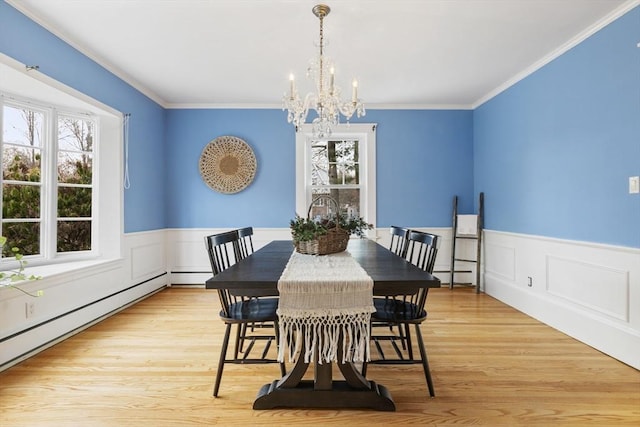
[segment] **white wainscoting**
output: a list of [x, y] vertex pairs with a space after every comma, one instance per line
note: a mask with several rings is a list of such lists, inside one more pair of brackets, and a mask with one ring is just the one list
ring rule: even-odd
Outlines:
[[640, 369], [640, 249], [563, 240], [484, 230], [484, 290], [488, 294], [541, 321], [631, 366]]
[[[485, 230], [484, 236], [482, 289], [488, 294], [541, 321], [640, 370], [640, 249], [628, 248], [569, 241]], [[123, 258], [78, 267], [71, 271], [46, 274], [43, 280], [25, 285], [28, 290], [45, 289], [45, 296], [34, 299], [11, 289], [0, 290], [0, 370], [5, 369], [167, 285], [202, 285], [212, 275], [205, 249], [204, 236], [228, 229], [171, 229], [123, 235]], [[447, 283], [450, 258], [451, 232], [450, 228], [418, 228], [443, 237], [435, 268], [443, 284]], [[289, 228], [255, 228], [253, 242], [256, 250], [273, 240], [285, 240], [290, 238]], [[387, 228], [371, 232], [371, 236], [386, 248], [389, 244], [389, 233]], [[25, 302], [36, 304], [34, 316], [26, 319]], [[532, 287], [528, 286], [530, 276]]]
[[[93, 324], [99, 320], [168, 285], [165, 250], [165, 230], [123, 235], [123, 257], [118, 259], [61, 264], [31, 269], [27, 271], [44, 276], [42, 280], [25, 283], [22, 287], [31, 292], [35, 292], [40, 289], [44, 290], [44, 295], [37, 298], [27, 296], [14, 289], [0, 289], [0, 370], [4, 370], [26, 358]], [[27, 303], [35, 305], [33, 315], [27, 318], [25, 307]]]

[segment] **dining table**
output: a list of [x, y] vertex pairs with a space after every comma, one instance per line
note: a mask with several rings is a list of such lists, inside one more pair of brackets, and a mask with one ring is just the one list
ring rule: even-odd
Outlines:
[[[305, 360], [301, 353], [285, 375], [261, 387], [253, 405], [253, 409], [268, 409], [280, 407], [300, 408], [366, 408], [385, 411], [395, 411], [395, 404], [388, 388], [363, 376], [357, 362], [338, 357], [331, 363]], [[419, 268], [371, 239], [363, 238], [351, 238], [346, 251], [372, 281], [372, 296], [397, 295], [413, 291], [418, 288], [440, 288], [440, 279]], [[267, 244], [239, 262], [206, 281], [206, 289], [229, 289], [259, 297], [279, 295], [278, 286], [295, 250], [292, 240], [275, 240]], [[333, 380], [333, 366], [335, 362], [344, 380]], [[303, 379], [312, 362], [314, 366], [313, 379]], [[316, 255], [324, 258], [333, 255]]]

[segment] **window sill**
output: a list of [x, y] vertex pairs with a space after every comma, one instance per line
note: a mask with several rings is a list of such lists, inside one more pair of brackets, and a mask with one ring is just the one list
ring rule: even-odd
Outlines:
[[87, 271], [95, 269], [101, 270], [105, 269], [106, 270], [119, 266], [122, 261], [121, 257], [112, 259], [99, 259], [83, 260], [67, 262], [63, 262], [51, 264], [34, 266], [26, 266], [24, 273], [28, 275], [32, 274], [43, 278], [52, 278], [69, 273], [75, 273], [81, 271]]
[[[24, 271], [25, 276], [40, 276], [39, 280], [29, 280], [13, 283], [12, 285], [34, 295], [43, 290], [46, 296], [46, 289], [53, 286], [56, 286], [69, 280], [84, 276], [89, 276], [102, 273], [108, 271], [122, 268], [124, 260], [121, 258], [115, 258], [111, 259], [96, 259], [76, 261], [36, 266], [27, 266]], [[4, 292], [3, 289], [11, 289], [11, 287], [4, 286], [0, 288], [0, 300], [21, 296], [24, 293], [16, 292], [14, 288], [11, 292]]]

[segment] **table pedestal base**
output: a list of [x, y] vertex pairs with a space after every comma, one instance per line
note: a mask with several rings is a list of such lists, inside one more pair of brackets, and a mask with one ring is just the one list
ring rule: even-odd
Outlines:
[[270, 384], [266, 384], [262, 386], [254, 403], [253, 409], [270, 409], [278, 407], [305, 408], [368, 408], [383, 411], [395, 411], [395, 405], [386, 387], [370, 380], [370, 389], [355, 389], [349, 386], [346, 381], [333, 381], [332, 388], [328, 390], [320, 390], [314, 389], [314, 382], [309, 380], [302, 381], [295, 387], [288, 388], [278, 387], [278, 380]]

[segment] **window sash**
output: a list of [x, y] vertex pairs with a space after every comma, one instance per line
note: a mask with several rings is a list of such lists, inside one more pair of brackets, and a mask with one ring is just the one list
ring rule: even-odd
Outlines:
[[[0, 212], [0, 224], [39, 223], [39, 253], [32, 255], [33, 259], [52, 260], [63, 253], [66, 258], [76, 252], [64, 251], [58, 252], [58, 224], [75, 222], [89, 224], [89, 238], [79, 245], [89, 247], [89, 252], [95, 251], [94, 238], [97, 227], [95, 215], [98, 200], [95, 189], [99, 124], [97, 118], [88, 113], [79, 113], [66, 111], [55, 106], [45, 106], [33, 101], [12, 96], [8, 99], [0, 93], [0, 133], [3, 137], [0, 141], [0, 153], [5, 154], [4, 148], [9, 147], [30, 150], [40, 155], [40, 181], [36, 182], [11, 179], [3, 180], [5, 163], [3, 158], [3, 174], [0, 178], [0, 197], [4, 185], [40, 186], [40, 216], [36, 218], [4, 218]], [[39, 146], [5, 141], [4, 128], [9, 125], [5, 119], [5, 106], [15, 109], [30, 110], [43, 115]], [[90, 215], [66, 217], [58, 216], [58, 191], [65, 188], [90, 189]], [[58, 173], [59, 153], [83, 159], [88, 156], [89, 165], [85, 165], [84, 173], [90, 173], [90, 183], [58, 182]], [[74, 149], [72, 140], [59, 149], [60, 126], [65, 119], [72, 122], [75, 120], [85, 122], [79, 125], [83, 130], [81, 134], [85, 140]], [[69, 173], [79, 173], [72, 166]], [[88, 253], [85, 248], [76, 253]], [[74, 134], [66, 134], [73, 139]], [[87, 200], [86, 192], [83, 198]]]
[[314, 141], [312, 136], [311, 125], [305, 123], [296, 133], [296, 213], [305, 217], [312, 199], [312, 193], [318, 190], [322, 191], [335, 189], [350, 190], [360, 190], [360, 214], [366, 221], [375, 225], [376, 221], [376, 190], [375, 159], [376, 151], [375, 124], [361, 124], [337, 125], [330, 140], [337, 141], [348, 141], [359, 140], [357, 162], [360, 169], [359, 183], [316, 185], [311, 185], [311, 146]]

